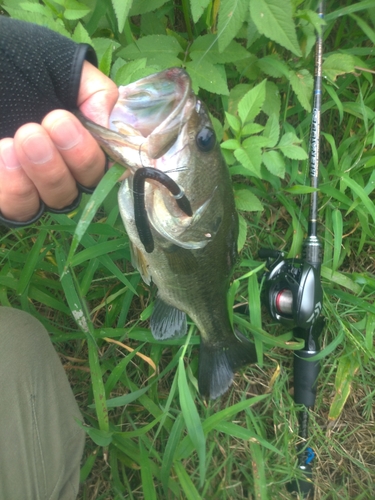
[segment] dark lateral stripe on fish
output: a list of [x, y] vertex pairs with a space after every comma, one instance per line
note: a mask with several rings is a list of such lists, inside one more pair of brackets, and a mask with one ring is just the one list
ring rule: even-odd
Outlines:
[[176, 200], [176, 202], [182, 211], [188, 216], [192, 216], [192, 211], [190, 203], [183, 191], [177, 183], [166, 174], [163, 172], [150, 167], [144, 167], [136, 171], [133, 178], [134, 206], [134, 217], [139, 237], [145, 248], [146, 252], [151, 253], [154, 249], [154, 243], [148, 220], [147, 213], [145, 206], [145, 180], [154, 180], [160, 183], [169, 190]]

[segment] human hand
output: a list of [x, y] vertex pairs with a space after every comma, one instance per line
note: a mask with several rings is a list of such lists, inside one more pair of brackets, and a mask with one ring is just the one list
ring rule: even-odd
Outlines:
[[[86, 187], [95, 187], [104, 174], [105, 156], [95, 140], [74, 115], [64, 110], [53, 110], [43, 119], [42, 124], [28, 123], [18, 129], [13, 139], [5, 138], [0, 141], [0, 211], [3, 217], [15, 221], [29, 221], [38, 213], [41, 199], [49, 208], [61, 209], [72, 204], [78, 195], [77, 182]], [[88, 118], [104, 126], [108, 126], [108, 117], [118, 97], [118, 93], [116, 85], [86, 60], [83, 67], [77, 105]]]

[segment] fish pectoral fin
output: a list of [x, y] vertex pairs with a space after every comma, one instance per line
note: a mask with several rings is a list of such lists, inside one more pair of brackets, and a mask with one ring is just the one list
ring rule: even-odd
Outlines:
[[151, 281], [151, 277], [147, 263], [146, 259], [143, 252], [139, 248], [132, 244], [130, 244], [131, 258], [131, 262], [133, 267], [138, 270], [143, 280], [146, 284], [150, 285]]
[[170, 305], [165, 302], [159, 297], [157, 297], [155, 303], [150, 323], [152, 335], [158, 340], [164, 340], [172, 338], [182, 338], [187, 332], [187, 323], [186, 314], [173, 306]]
[[213, 345], [201, 338], [199, 360], [199, 367], [198, 384], [200, 394], [206, 399], [216, 399], [227, 391], [233, 381], [234, 372], [246, 365], [257, 361], [255, 345], [239, 332], [237, 331], [227, 344]]

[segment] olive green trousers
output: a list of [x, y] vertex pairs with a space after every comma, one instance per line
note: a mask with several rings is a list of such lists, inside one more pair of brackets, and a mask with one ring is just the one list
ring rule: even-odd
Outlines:
[[58, 356], [52, 345], [47, 332], [40, 322], [25, 312], [5, 307], [0, 307], [0, 500], [74, 500], [78, 495], [80, 464], [84, 445], [85, 433], [75, 420], [82, 418], [70, 386]]

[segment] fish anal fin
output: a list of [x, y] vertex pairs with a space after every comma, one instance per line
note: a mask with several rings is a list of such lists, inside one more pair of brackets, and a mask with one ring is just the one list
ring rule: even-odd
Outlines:
[[179, 338], [183, 336], [187, 333], [187, 323], [186, 314], [173, 306], [170, 305], [165, 302], [159, 297], [157, 297], [155, 303], [153, 312], [150, 321], [151, 331], [155, 339], [160, 340], [164, 340], [172, 338]]
[[198, 384], [200, 394], [206, 399], [216, 399], [227, 391], [233, 381], [234, 372], [246, 365], [257, 361], [257, 358], [254, 344], [237, 331], [236, 336], [226, 345], [216, 346], [204, 341], [205, 340], [201, 337], [199, 360], [199, 369]]

